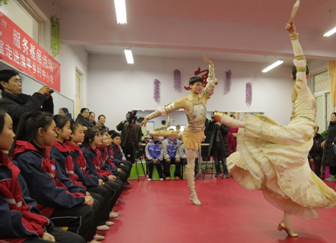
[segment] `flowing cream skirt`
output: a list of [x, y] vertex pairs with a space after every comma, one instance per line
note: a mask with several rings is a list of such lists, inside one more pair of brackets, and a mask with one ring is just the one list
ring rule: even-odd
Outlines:
[[238, 182], [246, 188], [252, 190], [258, 189], [262, 191], [264, 196], [271, 204], [285, 212], [305, 219], [318, 218], [318, 213], [317, 208], [330, 208], [336, 205], [336, 194], [334, 190], [330, 188], [311, 171], [308, 161], [308, 154], [312, 146], [315, 123], [304, 117], [299, 117], [292, 120], [288, 126], [283, 126], [277, 123], [265, 116], [255, 115], [257, 116], [246, 116], [244, 120], [246, 124], [245, 129], [239, 129], [237, 140], [238, 151], [232, 154], [227, 160], [228, 167], [231, 173]]

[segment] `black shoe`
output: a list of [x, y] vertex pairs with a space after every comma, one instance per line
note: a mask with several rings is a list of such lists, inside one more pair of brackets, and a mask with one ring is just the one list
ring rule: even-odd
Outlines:
[[229, 177], [228, 173], [225, 173], [224, 176], [224, 178], [229, 178]]
[[215, 177], [220, 177], [221, 175], [221, 173], [216, 173]]

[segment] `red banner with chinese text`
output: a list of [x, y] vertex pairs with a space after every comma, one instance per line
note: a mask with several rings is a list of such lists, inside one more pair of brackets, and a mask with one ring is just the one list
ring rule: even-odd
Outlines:
[[60, 92], [60, 64], [46, 51], [41, 47], [29, 36], [6, 16], [0, 11], [0, 59], [15, 67], [25, 73], [33, 77], [57, 91]]

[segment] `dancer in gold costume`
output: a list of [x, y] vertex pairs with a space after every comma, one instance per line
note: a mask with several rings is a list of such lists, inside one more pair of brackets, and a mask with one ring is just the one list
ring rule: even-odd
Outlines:
[[[195, 153], [200, 147], [201, 142], [205, 139], [204, 132], [206, 116], [206, 105], [207, 101], [213, 93], [214, 88], [217, 80], [216, 81], [214, 70], [214, 64], [208, 59], [204, 57], [203, 61], [209, 64], [209, 75], [207, 81], [208, 83], [203, 92], [203, 80], [197, 76], [190, 78], [189, 83], [192, 92], [187, 96], [177, 100], [157, 110], [145, 118], [141, 125], [145, 125], [150, 120], [159, 116], [164, 115], [164, 116], [172, 112], [180, 109], [184, 109], [187, 116], [188, 124], [183, 132], [182, 137], [186, 152], [187, 159], [186, 172], [186, 177], [190, 193], [190, 200], [196, 205], [202, 205], [198, 198], [195, 189], [194, 175], [195, 159]], [[157, 131], [159, 132], [149, 133], [152, 135], [170, 137], [180, 137], [175, 131]]]
[[243, 121], [235, 120], [222, 113], [215, 113], [215, 119], [230, 127], [236, 127], [240, 128], [237, 136], [238, 152], [233, 153], [227, 160], [229, 171], [239, 183], [249, 190], [261, 190], [266, 200], [284, 212], [284, 216], [278, 227], [278, 231], [285, 230], [290, 238], [299, 236], [294, 232], [291, 223], [291, 214], [306, 219], [318, 218], [317, 208], [330, 208], [336, 205], [336, 193], [319, 179], [310, 168], [307, 157], [312, 146], [315, 126], [316, 104], [315, 97], [307, 86], [307, 70], [306, 61], [293, 23], [291, 20], [286, 27], [292, 41], [295, 56], [293, 69], [294, 89], [292, 97], [293, 107], [291, 120], [288, 126], [283, 126], [263, 115], [245, 116]]

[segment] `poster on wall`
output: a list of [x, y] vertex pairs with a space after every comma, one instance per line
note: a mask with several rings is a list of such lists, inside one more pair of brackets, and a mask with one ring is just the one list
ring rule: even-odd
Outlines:
[[13, 66], [25, 73], [33, 77], [57, 91], [60, 92], [60, 64], [46, 51], [41, 47], [28, 35], [6, 16], [0, 11], [0, 59]]

